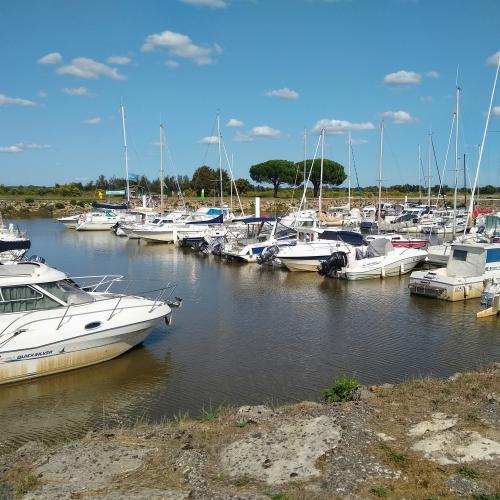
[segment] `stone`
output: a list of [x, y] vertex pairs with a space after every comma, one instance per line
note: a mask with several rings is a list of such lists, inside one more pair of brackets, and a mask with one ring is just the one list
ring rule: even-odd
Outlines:
[[437, 432], [424, 439], [419, 441], [413, 445], [412, 449], [422, 453], [425, 457], [442, 465], [465, 463], [483, 460], [498, 460], [500, 457], [500, 444], [492, 440], [485, 438], [475, 431], [465, 431], [447, 430], [443, 432]]
[[447, 483], [449, 490], [454, 493], [458, 493], [460, 495], [469, 495], [474, 493], [478, 491], [479, 487], [478, 483], [472, 480], [463, 477], [459, 475], [453, 475], [448, 479]]
[[455, 426], [458, 420], [457, 416], [448, 416], [445, 414], [438, 412], [431, 414], [431, 421], [423, 421], [411, 427], [411, 428], [408, 432], [408, 436], [421, 436], [429, 432], [436, 432], [445, 430], [451, 428]]
[[251, 420], [255, 422], [261, 419], [269, 416], [273, 414], [272, 409], [264, 405], [256, 405], [254, 406], [242, 406], [237, 410], [237, 414], [246, 418], [248, 421]]
[[334, 417], [325, 415], [317, 417], [302, 417], [282, 423], [280, 427], [268, 432], [256, 433], [250, 435], [227, 446], [221, 453], [221, 463], [227, 474], [233, 477], [249, 476], [265, 482], [270, 485], [279, 485], [294, 479], [306, 480], [319, 476], [320, 472], [316, 466], [316, 460], [328, 451], [336, 447], [341, 437], [341, 427], [335, 423]]

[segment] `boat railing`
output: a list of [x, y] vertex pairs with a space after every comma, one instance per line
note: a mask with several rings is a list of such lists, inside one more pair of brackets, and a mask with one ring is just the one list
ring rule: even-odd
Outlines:
[[[81, 308], [86, 306], [90, 303], [74, 304], [69, 304], [64, 307], [64, 313], [60, 317], [61, 308], [54, 309], [54, 314], [41, 318], [37, 318], [23, 322], [27, 317], [38, 313], [50, 311], [50, 309], [39, 309], [28, 312], [21, 317], [16, 318], [4, 327], [0, 333], [0, 348], [13, 338], [24, 331], [26, 327], [35, 323], [60, 319], [59, 323], [55, 330], [59, 330], [65, 320], [69, 321], [71, 318], [90, 314], [91, 313], [109, 313], [106, 320], [107, 321], [111, 320], [119, 311], [148, 307], [148, 313], [152, 313], [155, 309], [166, 303], [172, 307], [179, 307], [182, 299], [170, 300], [178, 284], [172, 283], [168, 283], [167, 285], [156, 289], [140, 292], [134, 295], [148, 300], [153, 304], [144, 304], [130, 305], [120, 308], [118, 307], [123, 299], [127, 297], [126, 295], [114, 293], [108, 297], [104, 296], [99, 298], [100, 304], [104, 301], [115, 302], [112, 306], [94, 311], [87, 310], [82, 312]], [[102, 284], [107, 286], [108, 294], [112, 284], [119, 282], [126, 283], [126, 290], [133, 283], [147, 280], [119, 280], [115, 277], [111, 284], [107, 285], [105, 279]], [[15, 326], [11, 336], [2, 341], [2, 337]], [[91, 278], [99, 278], [99, 276], [88, 277]]]

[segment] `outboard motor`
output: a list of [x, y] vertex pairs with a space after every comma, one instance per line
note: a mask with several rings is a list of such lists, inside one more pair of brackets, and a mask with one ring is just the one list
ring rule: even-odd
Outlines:
[[321, 263], [318, 267], [318, 271], [321, 276], [330, 277], [336, 276], [339, 271], [347, 266], [348, 262], [348, 258], [346, 253], [342, 251], [337, 251], [332, 253], [330, 257]]
[[272, 245], [265, 248], [262, 253], [258, 255], [256, 260], [259, 265], [273, 261], [276, 257], [279, 251], [280, 250], [278, 245]]

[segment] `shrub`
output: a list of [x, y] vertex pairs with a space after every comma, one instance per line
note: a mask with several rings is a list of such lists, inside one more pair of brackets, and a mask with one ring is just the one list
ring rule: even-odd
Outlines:
[[59, 210], [60, 209], [64, 209], [65, 207], [66, 206], [62, 203], [59, 202], [55, 204], [55, 208]]
[[324, 391], [324, 397], [325, 401], [330, 402], [337, 402], [348, 401], [350, 395], [352, 391], [356, 389], [360, 386], [360, 382], [355, 379], [346, 377], [342, 377], [336, 380], [332, 386]]
[[78, 203], [77, 202], [75, 199], [71, 199], [70, 202], [71, 205], [74, 206]]
[[84, 202], [81, 200], [76, 203], [77, 205], [77, 206], [84, 208], [82, 207], [85, 207], [85, 202]]
[[29, 203], [29, 204], [34, 202], [34, 198], [28, 197], [24, 199], [25, 203]]
[[466, 478], [471, 479], [475, 479], [479, 477], [480, 475], [479, 471], [477, 469], [466, 466], [462, 466], [462, 467], [458, 469], [457, 473], [463, 477]]

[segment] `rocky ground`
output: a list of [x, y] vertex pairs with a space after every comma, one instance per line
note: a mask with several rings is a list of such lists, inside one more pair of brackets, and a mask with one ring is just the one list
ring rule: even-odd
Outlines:
[[416, 499], [467, 498], [478, 500], [500, 500], [500, 363], [480, 372], [457, 374], [447, 380], [427, 379], [406, 382], [395, 386], [388, 385], [357, 389], [352, 395], [353, 401], [332, 404], [309, 402], [278, 408], [262, 406], [211, 409], [196, 419], [180, 415], [175, 419], [162, 425], [145, 425], [89, 433], [83, 439], [52, 447], [30, 443], [13, 452], [0, 456], [0, 498], [51, 499], [99, 498], [106, 499], [271, 499], [278, 500], [395, 498]]

